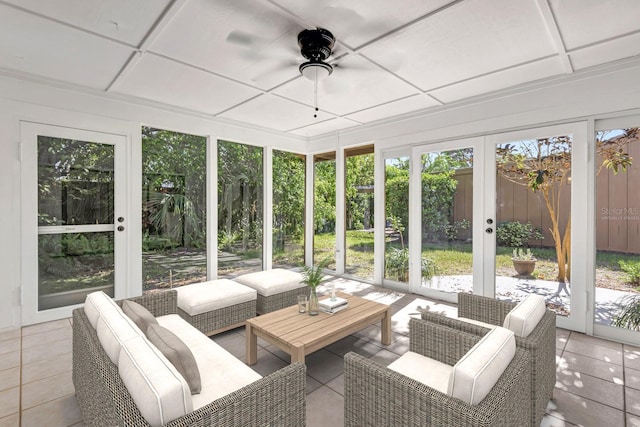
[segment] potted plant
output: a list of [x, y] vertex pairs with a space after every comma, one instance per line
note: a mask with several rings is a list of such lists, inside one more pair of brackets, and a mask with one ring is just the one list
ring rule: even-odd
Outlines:
[[301, 283], [306, 284], [310, 289], [310, 293], [308, 307], [308, 311], [309, 315], [317, 315], [319, 312], [318, 303], [318, 299], [316, 291], [317, 286], [324, 282], [324, 276], [323, 269], [328, 265], [330, 260], [328, 257], [315, 266], [303, 266]]
[[530, 276], [533, 272], [535, 268], [535, 264], [537, 260], [529, 248], [526, 249], [526, 251], [521, 248], [514, 248], [512, 256], [512, 261], [515, 269], [518, 275], [525, 276]]

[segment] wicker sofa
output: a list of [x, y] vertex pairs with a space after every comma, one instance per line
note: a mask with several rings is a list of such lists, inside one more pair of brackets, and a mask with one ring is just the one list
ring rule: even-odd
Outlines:
[[[554, 313], [547, 309], [542, 317], [531, 333], [526, 336], [516, 336], [516, 345], [529, 353], [531, 362], [531, 403], [532, 407], [530, 425], [536, 427], [540, 425], [548, 403], [552, 397], [556, 379], [555, 347], [556, 331], [556, 318]], [[479, 336], [485, 335], [489, 330], [488, 325], [503, 326], [506, 316], [516, 307], [516, 302], [503, 301], [492, 298], [465, 293], [458, 293], [458, 317], [472, 320], [477, 323], [448, 317], [438, 313], [423, 311], [421, 316], [423, 320], [450, 327]]]
[[[345, 426], [350, 427], [398, 426], [503, 427], [519, 427], [528, 424], [530, 417], [529, 354], [521, 349], [515, 349], [515, 356], [486, 396], [477, 404], [470, 404], [352, 352], [345, 355], [345, 378], [344, 382]], [[451, 366], [464, 357], [482, 337], [414, 318], [410, 320], [410, 351]]]
[[[304, 364], [294, 363], [206, 404], [191, 412], [163, 424], [169, 426], [301, 426], [305, 424], [305, 387], [306, 369]], [[77, 400], [82, 413], [84, 424], [90, 426], [149, 426], [120, 375], [118, 369], [99, 340], [97, 331], [92, 325], [83, 307], [73, 311], [73, 379]], [[173, 290], [129, 299], [142, 305], [156, 317], [177, 314], [177, 293]], [[201, 375], [207, 375], [207, 370], [200, 369]], [[215, 370], [217, 366], [212, 362], [210, 369]]]

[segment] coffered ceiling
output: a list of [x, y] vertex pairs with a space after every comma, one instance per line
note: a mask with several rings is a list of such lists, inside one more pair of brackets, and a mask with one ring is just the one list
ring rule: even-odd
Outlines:
[[[559, 76], [579, 74], [584, 69], [640, 55], [640, 0], [191, 0], [0, 0], [0, 73], [71, 86], [137, 102], [157, 104], [308, 137], [352, 127], [408, 113], [439, 108], [471, 98]], [[314, 84], [300, 75], [298, 65], [304, 61], [297, 45], [297, 34], [305, 28], [326, 27], [338, 40], [329, 61], [334, 67], [333, 74], [318, 84], [318, 118], [314, 118]]]

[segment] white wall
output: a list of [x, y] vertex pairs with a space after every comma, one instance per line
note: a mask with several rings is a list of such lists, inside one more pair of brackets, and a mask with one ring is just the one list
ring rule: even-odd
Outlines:
[[[201, 115], [188, 115], [181, 111], [164, 110], [150, 105], [134, 105], [116, 97], [98, 92], [80, 92], [64, 86], [53, 87], [36, 82], [29, 82], [0, 76], [0, 208], [0, 330], [21, 325], [20, 226], [21, 212], [20, 177], [21, 171], [19, 122], [23, 120], [126, 135], [131, 144], [129, 174], [133, 183], [140, 174], [139, 148], [141, 124], [195, 134], [300, 152], [318, 152], [375, 140], [377, 150], [414, 144], [497, 132], [589, 117], [620, 116], [639, 113], [640, 107], [640, 60], [632, 60], [604, 69], [527, 87], [524, 92], [507, 91], [499, 96], [480, 98], [470, 102], [449, 107], [443, 110], [367, 126], [309, 140], [214, 119]], [[130, 208], [133, 213], [138, 209], [136, 186], [132, 183]], [[134, 267], [130, 274], [134, 277], [139, 273]], [[32, 159], [24, 165], [34, 165]]]

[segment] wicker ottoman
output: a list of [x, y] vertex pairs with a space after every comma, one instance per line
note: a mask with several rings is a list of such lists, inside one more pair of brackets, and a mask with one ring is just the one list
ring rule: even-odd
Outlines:
[[246, 319], [256, 316], [256, 290], [228, 279], [219, 279], [210, 281], [182, 286], [177, 288], [177, 311], [180, 316], [206, 335], [212, 335], [244, 325]]
[[264, 314], [297, 304], [297, 296], [309, 294], [309, 289], [305, 284], [301, 284], [302, 277], [300, 273], [289, 270], [276, 268], [276, 269], [246, 274], [232, 279], [241, 284], [251, 287], [257, 291], [257, 300], [256, 309], [258, 314]]

